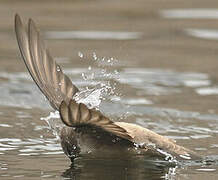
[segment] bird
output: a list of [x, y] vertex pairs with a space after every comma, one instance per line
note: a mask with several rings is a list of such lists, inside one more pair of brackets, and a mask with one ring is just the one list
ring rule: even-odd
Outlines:
[[177, 145], [175, 141], [171, 139], [158, 134], [137, 124], [124, 122], [114, 122], [108, 117], [104, 115], [101, 111], [94, 108], [88, 108], [85, 104], [76, 102], [74, 95], [79, 92], [79, 89], [72, 83], [70, 79], [63, 71], [59, 64], [56, 63], [46, 46], [34, 21], [30, 18], [28, 21], [28, 27], [26, 28], [23, 24], [20, 17], [17, 13], [15, 16], [15, 32], [21, 56], [32, 78], [40, 90], [47, 99], [54, 110], [59, 111], [60, 118], [64, 125], [59, 133], [61, 146], [64, 152], [70, 159], [73, 162], [75, 158], [82, 156], [99, 157], [116, 157], [140, 155], [151, 157], [161, 158], [166, 160], [170, 158], [181, 159], [196, 159], [201, 158], [197, 153], [182, 146]]

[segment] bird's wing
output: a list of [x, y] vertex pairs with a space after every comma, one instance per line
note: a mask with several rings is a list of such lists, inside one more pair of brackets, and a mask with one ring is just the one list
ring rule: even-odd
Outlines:
[[131, 139], [126, 130], [117, 125], [112, 121], [106, 117], [99, 111], [93, 109], [89, 109], [83, 104], [77, 104], [72, 98], [75, 93], [78, 92], [78, 88], [72, 84], [71, 80], [63, 73], [60, 66], [54, 61], [49, 52], [46, 48], [44, 43], [40, 36], [39, 32], [36, 27], [34, 22], [30, 19], [28, 23], [28, 31], [26, 32], [19, 15], [15, 15], [15, 30], [17, 38], [18, 43], [22, 57], [33, 79], [39, 88], [49, 101], [53, 108], [60, 111], [61, 118], [64, 123], [68, 126], [79, 126], [84, 124], [99, 128], [112, 134], [123, 138], [128, 140]]
[[71, 80], [63, 73], [60, 66], [54, 61], [40, 36], [39, 32], [37, 29], [33, 20], [29, 19], [27, 33], [25, 28], [22, 23], [21, 18], [16, 13], [15, 18], [15, 30], [18, 43], [21, 54], [27, 68], [33, 79], [39, 88], [49, 101], [51, 105], [54, 109], [58, 110], [60, 105], [63, 100], [68, 103], [72, 97], [78, 90], [76, 86], [72, 84]]
[[185, 156], [190, 155], [192, 159], [199, 159], [200, 156], [198, 155], [194, 152], [184, 147], [177, 145], [173, 140], [166, 137], [160, 135], [152, 131], [142, 127], [135, 124], [123, 122], [115, 122], [115, 124], [121, 127], [127, 131], [132, 138], [132, 141], [138, 144], [155, 152], [157, 152], [157, 150], [162, 150], [163, 152], [167, 152], [178, 157], [183, 156], [185, 159]]
[[105, 131], [111, 134], [131, 141], [133, 139], [132, 138], [126, 130], [118, 125], [117, 125], [111, 120], [103, 115], [101, 112], [94, 109], [88, 109], [87, 106], [81, 103], [78, 104], [75, 100], [70, 100], [69, 104], [63, 101], [60, 106], [59, 112], [62, 120], [67, 126], [74, 127], [79, 127], [84, 125], [93, 127], [100, 128]]

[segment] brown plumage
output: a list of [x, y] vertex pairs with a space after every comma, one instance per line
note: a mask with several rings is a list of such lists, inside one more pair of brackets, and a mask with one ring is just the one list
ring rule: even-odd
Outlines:
[[178, 145], [172, 140], [157, 134], [156, 133], [142, 127], [134, 124], [122, 122], [114, 122], [97, 110], [87, 108], [83, 103], [77, 103], [72, 97], [78, 92], [78, 88], [72, 84], [71, 80], [63, 73], [60, 66], [54, 61], [41, 38], [33, 20], [29, 19], [27, 33], [18, 14], [15, 17], [15, 30], [18, 43], [21, 54], [27, 68], [33, 79], [41, 91], [49, 101], [52, 107], [60, 112], [61, 119], [66, 126], [61, 130], [60, 137], [62, 147], [66, 155], [72, 159], [81, 154], [87, 154], [89, 153], [97, 155], [103, 154], [104, 156], [110, 154], [119, 155], [136, 153], [134, 154], [145, 154], [154, 156], [165, 157], [164, 152], [169, 153], [174, 156], [181, 158], [185, 156], [197, 157], [197, 155], [192, 151]]

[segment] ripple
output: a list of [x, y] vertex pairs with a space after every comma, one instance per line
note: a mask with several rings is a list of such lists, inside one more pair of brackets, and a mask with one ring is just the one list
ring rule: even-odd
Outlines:
[[184, 85], [190, 87], [195, 87], [208, 86], [212, 83], [211, 82], [210, 80], [184, 80]]
[[62, 154], [63, 152], [59, 142], [57, 142], [57, 138], [38, 139], [24, 139], [26, 140], [19, 139], [7, 138], [3, 138], [1, 139], [0, 140], [0, 153], [4, 154], [5, 153], [8, 151], [15, 150], [16, 148], [16, 153], [17, 151], [18, 155], [30, 155], [49, 154]]
[[2, 124], [1, 122], [0, 127], [14, 127], [8, 124]]
[[201, 29], [200, 29], [186, 29], [185, 32], [187, 35], [192, 36], [198, 38], [212, 40], [218, 40], [218, 30]]
[[[116, 95], [116, 82], [122, 84], [126, 84], [131, 86], [131, 88], [135, 90], [137, 96], [154, 95], [165, 95], [178, 94], [182, 93], [184, 87], [189, 87], [194, 88], [196, 93], [200, 95], [215, 94], [218, 89], [206, 89], [211, 85], [211, 81], [207, 74], [200, 73], [186, 72], [178, 72], [170, 70], [153, 69], [143, 68], [126, 68], [122, 69], [119, 73], [116, 71], [108, 71], [103, 68], [71, 68], [69, 69], [65, 69], [65, 73], [71, 77], [73, 83], [80, 88], [84, 88], [83, 91], [87, 91], [86, 87], [95, 87], [95, 89], [89, 89], [89, 91], [98, 90], [102, 91], [99, 97], [103, 98]], [[12, 73], [0, 72], [0, 77], [8, 78], [8, 82], [1, 83], [0, 89], [1, 93], [0, 95], [1, 105], [16, 107], [22, 107], [27, 109], [31, 109], [33, 107], [37, 107], [45, 109], [49, 109], [48, 103], [46, 99], [32, 82], [30, 85], [30, 76], [26, 73]], [[128, 98], [122, 102], [131, 105], [138, 104], [151, 104], [154, 103], [146, 99], [142, 98], [134, 99]], [[20, 118], [25, 115], [19, 114]], [[43, 98], [38, 98], [41, 96]]]
[[210, 168], [199, 168], [201, 169], [196, 169], [197, 171], [206, 172], [212, 172], [216, 171], [216, 169]]
[[122, 103], [132, 105], [142, 105], [153, 104], [153, 102], [144, 98], [126, 98], [122, 100]]
[[160, 11], [160, 15], [165, 18], [169, 18], [186, 19], [218, 19], [218, 9], [214, 9], [210, 8], [210, 9], [205, 8], [199, 9], [201, 8], [191, 8], [187, 9], [174, 9], [164, 10]]
[[218, 87], [207, 87], [203, 88], [200, 88], [196, 89], [196, 92], [201, 95], [214, 95], [218, 94]]
[[165, 117], [168, 116], [176, 118], [189, 118], [206, 119], [218, 120], [218, 115], [210, 114], [201, 114], [197, 112], [187, 111], [180, 111], [175, 109], [165, 108], [152, 107], [146, 106], [147, 107], [141, 106], [134, 106], [136, 105], [129, 106], [125, 106], [122, 104], [117, 103], [113, 103], [113, 105], [109, 102], [103, 102], [102, 108], [105, 108], [102, 110], [108, 112], [108, 114], [113, 114], [118, 115], [127, 112], [130, 114], [128, 115], [133, 115], [137, 114], [142, 116], [145, 115], [149, 115]]
[[118, 81], [123, 84], [127, 84], [136, 89], [138, 89], [137, 94], [138, 95], [168, 95], [176, 93], [182, 93], [181, 86], [193, 87], [191, 88], [206, 86], [210, 85], [211, 83], [207, 74], [200, 73], [182, 72], [177, 72], [170, 70], [151, 69], [143, 68], [126, 68], [120, 72], [119, 76]]
[[100, 40], [127, 40], [140, 39], [143, 35], [143, 33], [137, 32], [120, 32], [102, 31], [49, 31], [44, 34], [47, 39], [81, 39]]
[[207, 138], [212, 136], [210, 135], [195, 135], [193, 136], [189, 136], [193, 139], [202, 139]]

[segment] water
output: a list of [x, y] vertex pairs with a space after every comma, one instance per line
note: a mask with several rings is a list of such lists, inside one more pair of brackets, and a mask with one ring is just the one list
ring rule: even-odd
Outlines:
[[188, 8], [186, 9], [174, 9], [164, 10], [160, 12], [161, 16], [165, 17], [166, 18], [173, 18], [190, 19], [217, 19], [218, 17], [218, 9], [210, 8]]
[[142, 37], [142, 33], [134, 32], [116, 32], [98, 31], [50, 31], [45, 34], [45, 37], [49, 39], [82, 39], [101, 40], [130, 40], [139, 39]]
[[[119, 179], [218, 179], [218, 135], [218, 112], [217, 108], [218, 78], [217, 70], [218, 64], [218, 51], [217, 32], [218, 26], [216, 22], [218, 2], [214, 0], [209, 1], [197, 0], [174, 2], [169, 0], [152, 2], [140, 0], [136, 1], [85, 1], [70, 1], [60, 2], [42, 1], [31, 1], [23, 0], [15, 2], [10, 0], [0, 2], [0, 93], [0, 179]], [[97, 159], [93, 157], [82, 157], [77, 159], [73, 165], [63, 153], [56, 133], [62, 125], [57, 113], [49, 115], [52, 110], [46, 100], [31, 79], [20, 57], [13, 29], [13, 19], [15, 13], [19, 13], [25, 20], [30, 17], [35, 20], [44, 36], [47, 40], [47, 44], [52, 54], [72, 80], [83, 92], [77, 96], [78, 100], [82, 100], [91, 107], [96, 107], [115, 120], [120, 120], [135, 123], [168, 137], [175, 139], [177, 143], [195, 151], [204, 157], [205, 161], [201, 162], [187, 161], [172, 163], [139, 156], [128, 158], [122, 157]]]

